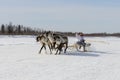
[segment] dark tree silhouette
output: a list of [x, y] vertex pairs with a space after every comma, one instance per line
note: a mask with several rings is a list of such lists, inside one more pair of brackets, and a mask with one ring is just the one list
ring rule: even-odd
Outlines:
[[7, 30], [8, 28], [8, 34], [12, 34], [13, 30], [13, 29], [12, 25], [8, 25]]
[[21, 27], [22, 26], [18, 25], [18, 33], [21, 33]]
[[1, 26], [1, 33], [4, 34], [5, 32], [5, 27], [3, 23]]

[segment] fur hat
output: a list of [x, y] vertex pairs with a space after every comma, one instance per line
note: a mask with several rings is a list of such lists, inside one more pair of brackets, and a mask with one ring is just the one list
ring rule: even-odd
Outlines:
[[78, 34], [81, 36], [85, 36], [84, 35], [82, 32]]

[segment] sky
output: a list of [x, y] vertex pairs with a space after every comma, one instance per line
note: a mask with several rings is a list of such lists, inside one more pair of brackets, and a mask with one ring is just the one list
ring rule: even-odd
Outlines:
[[120, 32], [120, 0], [0, 0], [0, 24], [9, 24], [9, 22], [11, 22], [16, 25], [19, 24], [30, 27], [43, 29], [48, 30], [56, 31], [69, 32], [75, 32], [94, 33], [102, 32], [113, 33]]

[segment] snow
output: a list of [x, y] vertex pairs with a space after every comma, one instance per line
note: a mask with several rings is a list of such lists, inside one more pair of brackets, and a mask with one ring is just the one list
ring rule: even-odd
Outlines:
[[[67, 53], [66, 54], [56, 55], [52, 54], [52, 55], [49, 54], [49, 50], [47, 48], [47, 54], [46, 54], [44, 49], [41, 54], [38, 54], [41, 45], [39, 44], [41, 43], [36, 42], [35, 37], [37, 36], [0, 36], [0, 80], [119, 80], [120, 78], [120, 52], [120, 38], [114, 37], [86, 37], [86, 41], [87, 41], [92, 44], [90, 48], [88, 49], [91, 51], [87, 52], [77, 52], [76, 49], [70, 50], [68, 49]], [[69, 45], [75, 43], [76, 39], [77, 38], [71, 37], [69, 37]]]

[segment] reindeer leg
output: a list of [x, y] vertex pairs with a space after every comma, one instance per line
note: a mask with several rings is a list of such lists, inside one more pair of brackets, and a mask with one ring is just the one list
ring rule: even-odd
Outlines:
[[59, 56], [61, 53], [61, 51], [59, 51]]
[[64, 53], [66, 53], [66, 51], [68, 47], [68, 42], [67, 44], [66, 42], [65, 47]]
[[45, 54], [46, 53], [47, 55], [46, 47], [44, 43]]
[[52, 47], [54, 48], [52, 49], [55, 49], [55, 45], [56, 43], [54, 42]]
[[61, 54], [63, 44], [62, 43], [58, 46], [59, 54]]
[[51, 55], [52, 53], [50, 46], [51, 45], [48, 45], [50, 52]]
[[58, 51], [58, 48], [55, 54], [56, 56], [58, 52]]
[[41, 54], [41, 51], [43, 49], [44, 45], [42, 45], [41, 49], [40, 48], [39, 54]]

